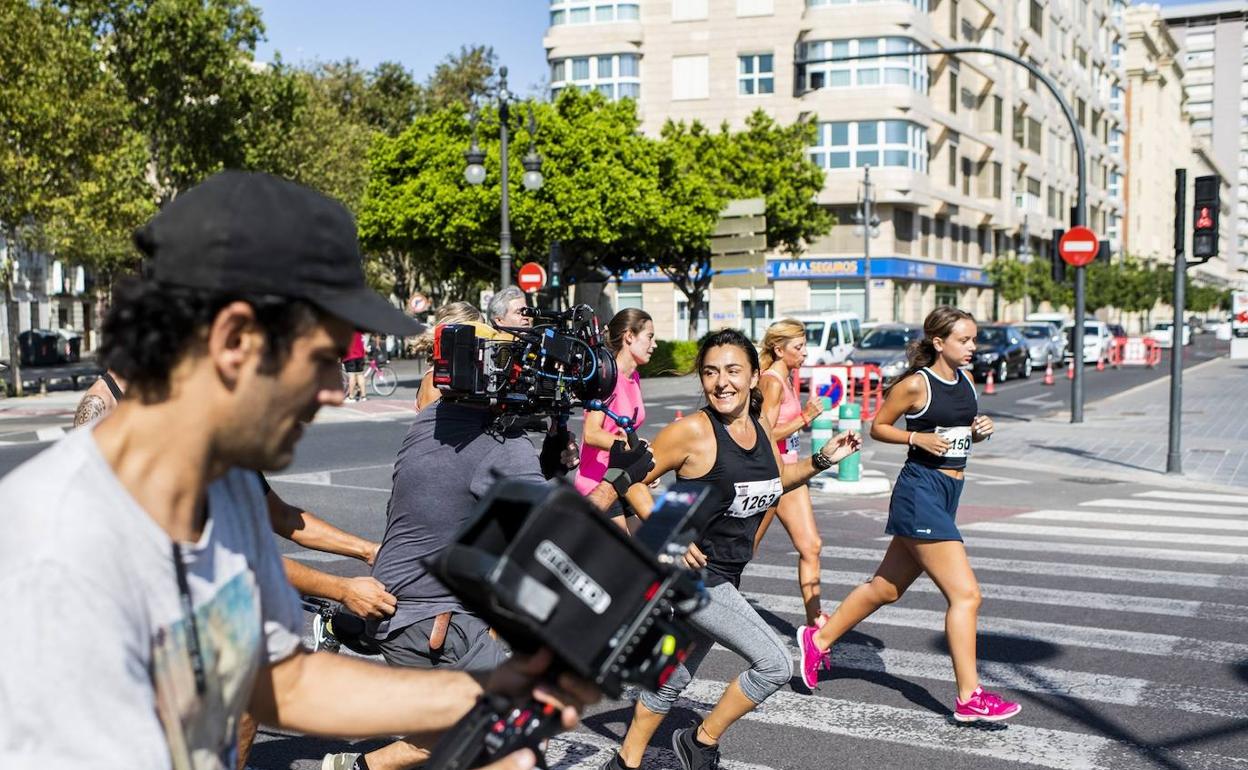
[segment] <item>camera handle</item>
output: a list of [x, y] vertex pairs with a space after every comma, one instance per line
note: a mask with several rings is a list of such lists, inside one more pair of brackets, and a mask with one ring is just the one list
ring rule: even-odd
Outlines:
[[635, 409], [632, 417], [618, 414], [614, 412], [600, 399], [593, 399], [583, 403], [583, 408], [588, 411], [599, 411], [615, 422], [617, 426], [624, 430], [627, 443], [630, 448], [636, 447], [638, 441], [635, 424], [637, 413]]
[[434, 747], [427, 767], [431, 770], [464, 770], [479, 767], [523, 748], [530, 748], [537, 755], [537, 768], [548, 768], [540, 744], [562, 730], [559, 710], [550, 705], [540, 703], [530, 698], [516, 701], [501, 695], [486, 693], [480, 697], [473, 709], [447, 732]]

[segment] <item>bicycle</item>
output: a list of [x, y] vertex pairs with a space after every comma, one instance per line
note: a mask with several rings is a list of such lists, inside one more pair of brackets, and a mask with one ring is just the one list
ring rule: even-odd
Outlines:
[[[394, 394], [398, 386], [398, 379], [397, 375], [384, 356], [368, 356], [364, 372], [366, 383], [366, 388], [370, 386], [375, 394], [381, 397], [388, 397]], [[342, 370], [342, 384], [344, 392], [349, 392], [350, 377], [344, 366]]]

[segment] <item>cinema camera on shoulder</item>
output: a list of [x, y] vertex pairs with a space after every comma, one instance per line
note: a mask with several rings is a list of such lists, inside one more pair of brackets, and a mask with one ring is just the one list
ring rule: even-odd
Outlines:
[[589, 401], [606, 398], [613, 392], [617, 375], [616, 361], [603, 343], [600, 323], [589, 306], [581, 304], [561, 313], [528, 308], [523, 312], [534, 319], [534, 326], [497, 328], [484, 324], [443, 324], [435, 329], [433, 357], [433, 382], [445, 399], [489, 405], [501, 415], [542, 415], [565, 414]]

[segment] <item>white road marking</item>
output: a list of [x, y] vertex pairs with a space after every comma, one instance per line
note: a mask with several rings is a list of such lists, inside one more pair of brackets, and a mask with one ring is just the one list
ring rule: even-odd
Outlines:
[[1240, 516], [1248, 518], [1248, 507], [1240, 506], [1230, 506], [1196, 502], [1187, 502], [1117, 498], [1091, 500], [1079, 504], [1082, 506], [1107, 507], [1130, 509], [1209, 514], [1231, 516]]
[[[971, 554], [971, 562], [976, 571], [1000, 571], [1021, 574], [1067, 577], [1076, 576], [1081, 580], [1102, 580], [1210, 588], [1223, 588], [1248, 591], [1248, 577], [1207, 573], [1116, 567], [1093, 564], [998, 559]], [[822, 550], [822, 555], [828, 558], [880, 562], [885, 550], [826, 546]]]
[[[978, 626], [980, 634], [992, 633], [1051, 644], [1057, 647], [1081, 647], [1144, 655], [1186, 659], [1222, 664], [1248, 658], [1248, 644], [1183, 637], [1175, 635], [1132, 631], [1039, 621], [993, 617], [980, 614]], [[862, 623], [924, 629], [944, 633], [945, 612], [889, 606], [871, 616]], [[772, 612], [804, 617], [805, 611], [798, 595], [776, 595], [748, 591], [743, 593], [747, 598]]]
[[[618, 741], [582, 730], [574, 733], [566, 733], [551, 739], [547, 757], [548, 763], [552, 770], [598, 770], [620, 746]], [[647, 768], [676, 770], [680, 765], [668, 741], [657, 741], [647, 749], [642, 765]], [[726, 770], [773, 770], [767, 766], [723, 759], [720, 764]]]
[[1146, 532], [1127, 530], [1035, 525], [1009, 522], [979, 522], [962, 527], [962, 531], [983, 532], [1016, 535], [1031, 535], [1062, 538], [1079, 538], [1099, 540], [1120, 540], [1136, 542], [1171, 543], [1181, 545], [1195, 545], [1237, 547], [1248, 547], [1248, 537], [1159, 532]]
[[1192, 501], [1220, 503], [1243, 503], [1248, 496], [1240, 494], [1230, 494], [1198, 493], [1179, 490], [1157, 490], [1147, 492], [1137, 493], [1131, 496], [1137, 498], [1170, 499], [1185, 501]]
[[[1248, 564], [1248, 557], [1232, 553], [1145, 547], [1123, 546], [999, 538], [974, 537], [965, 538], [968, 549], [974, 552], [981, 549], [1020, 551], [1031, 553], [1056, 553], [1072, 555], [1083, 555], [1104, 558], [1139, 558], [1157, 561], [1166, 561], [1229, 565]], [[1071, 528], [1047, 528], [1060, 530], [1062, 535], [1068, 536]], [[965, 525], [963, 530], [977, 525]], [[885, 542], [892, 537], [880, 537]]]
[[1103, 524], [1134, 528], [1164, 528], [1168, 527], [1231, 532], [1243, 532], [1245, 527], [1243, 523], [1224, 518], [1183, 517], [1148, 514], [1139, 514], [1098, 511], [1038, 510], [1016, 515], [1013, 519], [1059, 521], [1086, 524]]
[[56, 427], [47, 427], [38, 429], [35, 431], [38, 442], [46, 442], [58, 440], [65, 435], [65, 429], [58, 426]]
[[[1248, 623], [1248, 606], [1134, 595], [1067, 590], [980, 582], [980, 589], [986, 599], [1065, 607], [1076, 607], [1106, 611], [1123, 612]], [[824, 585], [855, 586], [871, 578], [870, 573], [826, 570], [820, 574]], [[752, 564], [746, 567], [745, 574], [770, 579], [795, 579], [795, 569], [761, 564]], [[909, 587], [909, 591], [930, 594], [940, 594], [939, 589], [928, 579], [922, 577]]]

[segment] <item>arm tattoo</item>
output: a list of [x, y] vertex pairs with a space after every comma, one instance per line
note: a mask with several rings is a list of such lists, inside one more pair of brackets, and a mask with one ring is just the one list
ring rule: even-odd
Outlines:
[[76, 428], [93, 421], [106, 414], [109, 410], [100, 396], [94, 395], [86, 395], [79, 404], [75, 414], [73, 426]]

